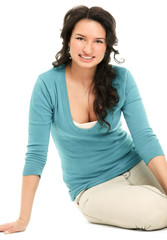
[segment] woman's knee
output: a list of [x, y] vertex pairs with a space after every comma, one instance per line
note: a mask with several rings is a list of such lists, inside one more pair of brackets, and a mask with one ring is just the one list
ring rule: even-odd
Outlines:
[[167, 227], [167, 196], [161, 192], [156, 188], [152, 186], [147, 185], [137, 186], [125, 186], [126, 190], [123, 195], [123, 190], [122, 186], [116, 185], [112, 190], [106, 189], [104, 191], [100, 191], [101, 194], [97, 191], [92, 194], [84, 203], [83, 212], [85, 216], [89, 222], [93, 222], [112, 225], [121, 227], [126, 228], [134, 229], [153, 230], [159, 229]]
[[138, 205], [140, 208], [138, 212], [138, 223], [136, 224], [136, 228], [139, 228], [147, 230], [152, 230], [161, 229], [167, 227], [167, 196], [164, 194], [158, 189], [152, 186], [147, 185], [139, 186], [144, 189], [143, 193], [139, 200]]
[[161, 228], [166, 228], [167, 226], [167, 212], [166, 214], [160, 210], [159, 211], [155, 210], [151, 212], [146, 215], [146, 214], [142, 217], [144, 218], [140, 217], [141, 218], [137, 220], [135, 225], [136, 229], [141, 229], [149, 231], [154, 230], [163, 229]]

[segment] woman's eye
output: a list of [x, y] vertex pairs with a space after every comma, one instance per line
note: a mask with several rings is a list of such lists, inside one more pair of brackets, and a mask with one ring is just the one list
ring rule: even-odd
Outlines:
[[101, 40], [96, 40], [96, 43], [105, 43]]
[[79, 37], [75, 38], [81, 41], [85, 40], [83, 39], [85, 38]]

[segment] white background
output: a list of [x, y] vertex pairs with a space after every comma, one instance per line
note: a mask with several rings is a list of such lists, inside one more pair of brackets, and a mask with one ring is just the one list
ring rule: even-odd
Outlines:
[[[82, 4], [90, 7], [96, 5], [103, 7], [113, 15], [117, 23], [117, 34], [119, 41], [117, 48], [120, 53], [120, 58], [125, 58], [125, 63], [121, 65], [128, 68], [136, 79], [146, 109], [150, 124], [158, 138], [165, 152], [167, 151], [166, 130], [167, 117], [166, 110], [167, 97], [166, 93], [167, 85], [166, 63], [167, 47], [167, 36], [166, 25], [167, 21], [166, 6], [166, 0], [142, 0], [138, 1], [130, 0], [113, 0], [107, 1], [103, 0], [74, 0], [66, 1], [40, 0], [18, 1], [7, 0], [0, 3], [0, 106], [0, 190], [0, 224], [16, 220], [19, 215], [22, 173], [28, 138], [28, 115], [31, 92], [38, 75], [52, 67], [52, 63], [55, 55], [61, 46], [60, 32], [64, 15], [73, 6]], [[81, 214], [70, 199], [67, 188], [63, 182], [60, 160], [52, 139], [50, 139], [48, 158], [35, 199], [31, 221], [26, 231], [27, 232], [10, 235], [5, 235], [0, 232], [0, 239], [23, 239], [21, 240], [46, 238], [51, 239], [102, 239], [111, 239], [115, 238], [134, 239], [164, 239], [167, 233], [167, 229], [159, 231], [147, 232], [127, 230], [112, 227], [89, 224]], [[115, 64], [112, 58], [112, 63]]]

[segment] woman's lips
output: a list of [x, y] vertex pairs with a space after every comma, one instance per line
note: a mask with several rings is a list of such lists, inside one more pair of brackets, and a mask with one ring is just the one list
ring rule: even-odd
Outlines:
[[79, 56], [83, 59], [88, 60], [90, 60], [94, 58], [94, 56], [85, 56], [80, 54]]

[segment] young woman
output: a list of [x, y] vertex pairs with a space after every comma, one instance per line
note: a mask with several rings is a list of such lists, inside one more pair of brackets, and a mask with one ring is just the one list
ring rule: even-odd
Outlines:
[[[78, 6], [68, 11], [65, 16], [61, 36], [63, 40], [62, 49], [57, 53], [53, 68], [39, 75], [34, 87], [31, 98], [29, 118], [29, 137], [26, 156], [26, 160], [23, 175], [21, 208], [19, 219], [12, 223], [1, 225], [0, 230], [9, 233], [24, 231], [29, 223], [33, 201], [40, 177], [46, 162], [50, 131], [60, 156], [63, 173], [63, 179], [69, 189], [71, 199], [89, 222], [112, 225], [124, 228], [135, 229], [153, 230], [167, 227], [167, 162], [163, 151], [156, 136], [150, 127], [138, 88], [132, 75], [126, 68], [110, 64], [110, 54], [114, 52], [114, 59], [118, 62], [115, 57], [119, 52], [113, 48], [118, 42], [115, 30], [116, 25], [115, 20], [110, 13], [99, 7]], [[122, 111], [131, 134], [122, 129], [120, 119]]]

